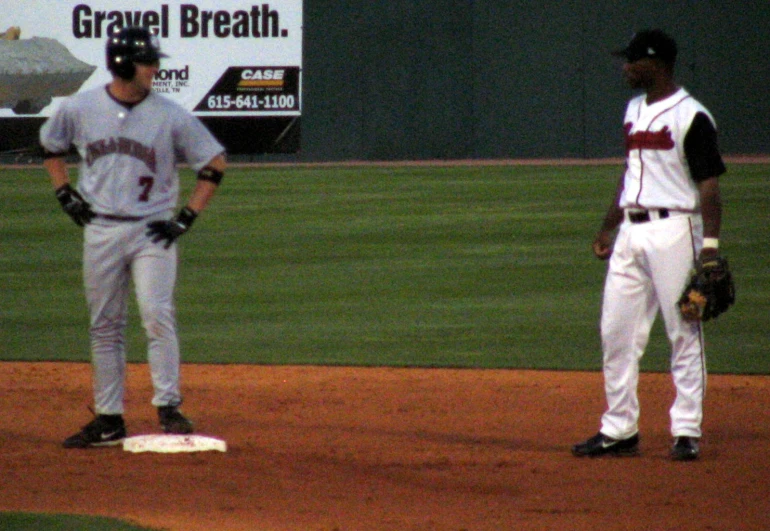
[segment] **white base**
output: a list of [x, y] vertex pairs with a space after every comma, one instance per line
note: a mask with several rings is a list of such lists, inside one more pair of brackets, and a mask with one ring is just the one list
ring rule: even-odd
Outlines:
[[147, 452], [168, 453], [215, 451], [226, 452], [227, 446], [224, 440], [206, 436], [198, 435], [183, 435], [152, 434], [148, 435], [139, 435], [126, 438], [123, 442], [123, 450], [135, 453]]

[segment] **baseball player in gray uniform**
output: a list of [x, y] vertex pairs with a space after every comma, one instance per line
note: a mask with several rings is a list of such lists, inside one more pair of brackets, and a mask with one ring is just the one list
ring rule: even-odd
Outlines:
[[[40, 141], [45, 153], [44, 163], [63, 209], [77, 224], [84, 227], [84, 285], [90, 316], [90, 337], [93, 373], [95, 418], [63, 443], [66, 448], [118, 445], [126, 435], [123, 400], [126, 371], [125, 338], [129, 284], [133, 281], [141, 320], [148, 339], [148, 359], [154, 391], [152, 403], [158, 410], [160, 424], [165, 433], [190, 434], [194, 424], [178, 410], [182, 400], [180, 389], [180, 356], [173, 299], [177, 268], [176, 239], [185, 233], [213, 196], [225, 172], [224, 149], [197, 118], [177, 104], [151, 91], [162, 56], [157, 38], [144, 27], [126, 27], [108, 38], [106, 46], [107, 66], [114, 78], [108, 85], [74, 95], [62, 103], [40, 129]], [[184, 161], [197, 172], [196, 185], [185, 207], [174, 216], [179, 194], [178, 160]], [[70, 185], [66, 156], [74, 145], [81, 159], [76, 189]]]
[[[661, 312], [671, 347], [671, 371], [677, 395], [670, 410], [671, 430], [674, 442], [669, 455], [675, 460], [691, 460], [699, 457], [706, 375], [703, 333], [700, 322], [684, 321], [676, 304], [697, 259], [717, 256], [722, 212], [718, 177], [726, 171], [718, 148], [715, 121], [705, 107], [674, 82], [673, 73], [677, 52], [676, 42], [660, 30], [645, 30], [636, 34], [626, 48], [614, 53], [625, 59], [624, 76], [630, 87], [645, 92], [629, 101], [625, 116], [626, 169], [618, 184], [616, 194], [593, 244], [596, 257], [609, 261], [602, 306], [601, 331], [605, 388], [607, 406], [597, 435], [571, 447], [575, 456], [636, 455], [639, 444], [637, 383], [639, 376], [639, 363], [648, 342], [650, 331], [657, 313]], [[614, 246], [611, 239], [616, 228]]]

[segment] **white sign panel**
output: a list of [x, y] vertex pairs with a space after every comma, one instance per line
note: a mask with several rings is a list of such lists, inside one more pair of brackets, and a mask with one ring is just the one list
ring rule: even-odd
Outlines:
[[162, 1], [138, 0], [16, 0], [4, 3], [0, 12], [0, 118], [25, 117], [47, 117], [64, 96], [110, 82], [111, 76], [105, 65], [105, 46], [108, 36], [121, 26], [144, 25], [158, 35], [164, 57], [153, 88], [201, 116], [299, 116], [301, 112], [302, 0], [277, 0], [256, 4], [241, 0]]

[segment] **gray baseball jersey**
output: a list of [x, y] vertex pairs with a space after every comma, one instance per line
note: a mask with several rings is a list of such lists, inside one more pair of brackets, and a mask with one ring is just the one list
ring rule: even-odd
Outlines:
[[179, 181], [175, 163], [180, 160], [186, 162], [197, 171], [224, 149], [199, 120], [176, 103], [158, 94], [151, 93], [139, 104], [130, 109], [113, 99], [104, 86], [72, 96], [63, 102], [41, 129], [40, 138], [42, 146], [52, 153], [66, 152], [74, 144], [78, 149], [81, 159], [77, 189], [97, 213], [113, 215], [145, 217], [167, 211], [175, 207], [178, 199]]

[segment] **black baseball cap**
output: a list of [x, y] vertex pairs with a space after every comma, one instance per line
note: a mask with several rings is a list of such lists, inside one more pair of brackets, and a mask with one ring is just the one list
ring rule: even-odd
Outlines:
[[656, 58], [666, 63], [672, 64], [675, 62], [677, 54], [677, 46], [675, 40], [661, 30], [657, 29], [643, 30], [635, 33], [631, 40], [625, 48], [612, 52], [613, 55], [625, 58], [628, 63], [633, 62], [645, 58]]

